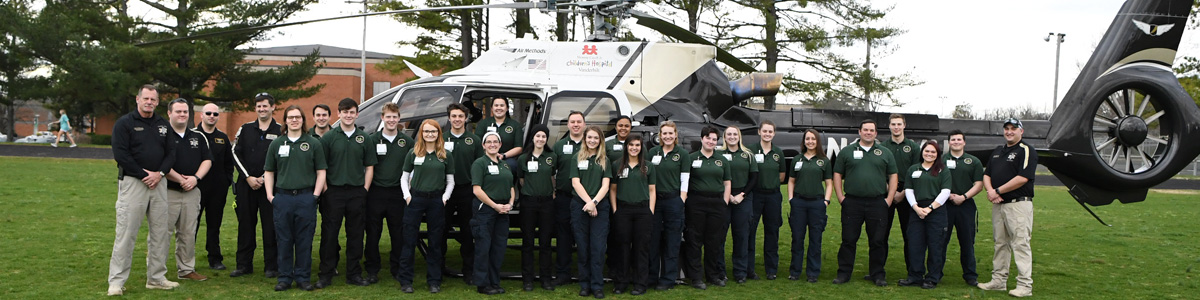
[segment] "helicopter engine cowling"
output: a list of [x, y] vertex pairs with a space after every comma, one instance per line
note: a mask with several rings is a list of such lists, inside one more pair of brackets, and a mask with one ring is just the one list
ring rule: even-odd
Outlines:
[[783, 74], [775, 73], [750, 73], [749, 75], [733, 81], [729, 82], [731, 88], [734, 101], [739, 102], [753, 97], [762, 96], [772, 96], [778, 93], [783, 78]]

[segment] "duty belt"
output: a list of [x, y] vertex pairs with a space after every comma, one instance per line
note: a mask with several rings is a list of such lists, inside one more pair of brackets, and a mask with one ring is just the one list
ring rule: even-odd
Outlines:
[[291, 189], [277, 189], [278, 193], [281, 194], [285, 194], [293, 196], [297, 196], [303, 194], [301, 193], [306, 193], [311, 194], [312, 190], [313, 189], [299, 189], [295, 190]]

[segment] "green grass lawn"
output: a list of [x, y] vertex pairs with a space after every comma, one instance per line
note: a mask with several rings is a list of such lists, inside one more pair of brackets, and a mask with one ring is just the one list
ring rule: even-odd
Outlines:
[[[1200, 215], [1193, 192], [1152, 193], [1144, 203], [1128, 205], [1116, 204], [1093, 209], [1114, 227], [1105, 227], [1096, 222], [1061, 188], [1038, 188], [1033, 239], [1035, 297], [1051, 299], [1078, 298], [1105, 299], [1173, 299], [1194, 298], [1200, 291], [1197, 269], [1200, 264]], [[116, 170], [114, 161], [0, 157], [0, 198], [6, 204], [0, 218], [0, 298], [15, 299], [98, 298], [104, 296], [114, 231], [114, 205], [116, 197]], [[790, 234], [786, 221], [781, 231], [781, 278], [774, 281], [760, 280], [699, 291], [683, 285], [667, 292], [652, 291], [643, 297], [677, 299], [711, 297], [754, 299], [805, 299], [818, 298], [863, 299], [900, 298], [909, 299], [1008, 298], [1005, 292], [985, 292], [962, 284], [957, 244], [952, 240], [942, 284], [934, 291], [895, 286], [895, 281], [905, 276], [898, 225], [893, 229], [887, 271], [891, 285], [881, 289], [861, 279], [867, 268], [866, 237], [861, 237], [853, 282], [843, 285], [830, 284], [836, 270], [836, 253], [840, 240], [839, 207], [835, 204], [829, 208], [830, 221], [823, 242], [823, 266], [819, 284], [785, 280], [790, 259]], [[417, 256], [417, 294], [402, 295], [386, 269], [380, 274], [384, 281], [368, 287], [347, 286], [343, 277], [335, 278], [335, 286], [309, 293], [294, 289], [281, 293], [273, 292], [274, 279], [263, 278], [260, 246], [253, 276], [229, 279], [227, 271], [208, 270], [201, 240], [198, 245], [198, 271], [212, 278], [204, 282], [185, 282], [173, 291], [145, 290], [145, 233], [142, 229], [125, 297], [142, 299], [239, 298], [258, 299], [276, 296], [339, 299], [408, 297], [458, 299], [479, 295], [456, 278], [447, 278], [442, 294], [430, 295], [424, 289], [424, 260]], [[992, 246], [989, 205], [980, 205], [980, 229], [976, 244], [981, 281], [990, 279]], [[509, 293], [495, 297], [528, 299], [577, 298], [577, 285], [564, 286], [555, 291], [521, 292], [520, 281], [506, 280], [501, 283]], [[232, 207], [227, 207], [221, 238], [227, 265], [233, 268], [237, 226]], [[520, 264], [518, 251], [509, 251], [504, 265], [507, 272], [517, 272]], [[458, 266], [457, 242], [450, 242], [447, 259], [452, 266]], [[168, 278], [174, 280], [175, 265], [173, 253], [168, 261]], [[390, 244], [385, 233], [384, 244], [385, 257]], [[316, 242], [314, 246], [314, 269], [318, 262]], [[613, 298], [634, 298], [627, 295], [609, 295]], [[200, 236], [208, 229], [201, 225]], [[755, 268], [763, 276], [761, 265]]]

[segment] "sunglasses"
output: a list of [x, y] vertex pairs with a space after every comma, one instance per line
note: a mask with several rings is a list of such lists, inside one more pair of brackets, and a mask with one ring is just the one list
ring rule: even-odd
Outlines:
[[221, 114], [218, 112], [204, 112], [205, 115], [210, 116], [218, 116]]

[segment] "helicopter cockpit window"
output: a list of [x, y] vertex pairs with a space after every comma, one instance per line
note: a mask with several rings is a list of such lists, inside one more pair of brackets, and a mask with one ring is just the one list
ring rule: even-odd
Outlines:
[[600, 126], [603, 132], [608, 132], [615, 127], [613, 122], [620, 114], [615, 98], [605, 93], [569, 92], [563, 92], [551, 98], [545, 121], [549, 128], [552, 140], [558, 139], [568, 134], [566, 118], [571, 111], [579, 111], [584, 113], [585, 123], [589, 126]]
[[358, 117], [355, 122], [357, 126], [363, 128], [364, 132], [369, 133], [373, 133], [380, 127], [381, 117], [381, 110], [384, 103], [391, 102], [398, 90], [390, 90], [371, 98], [373, 99], [365, 106], [360, 107]]

